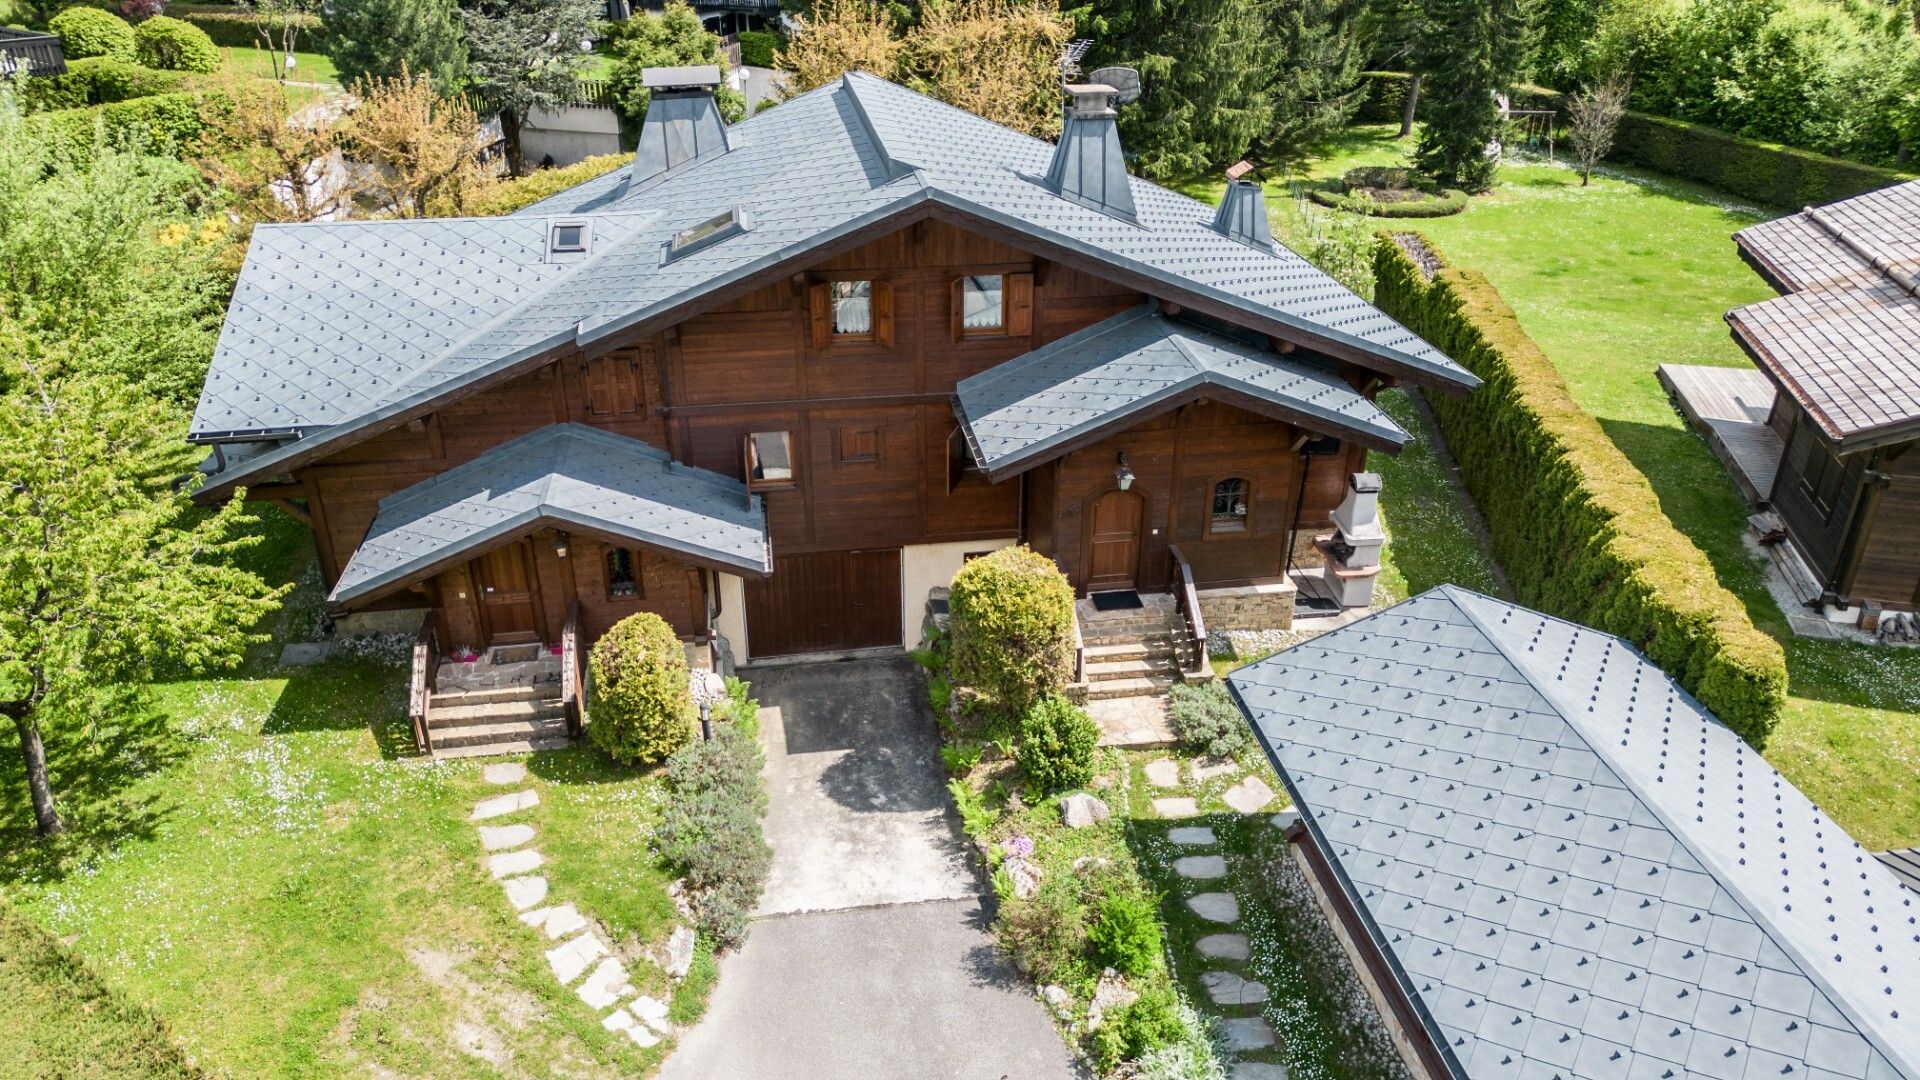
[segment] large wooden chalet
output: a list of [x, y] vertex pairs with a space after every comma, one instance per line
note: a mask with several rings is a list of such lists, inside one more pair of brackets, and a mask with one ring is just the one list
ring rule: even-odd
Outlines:
[[632, 611], [654, 611], [729, 661], [914, 643], [929, 597], [970, 555], [1022, 540], [1054, 558], [1080, 590], [1164, 590], [1189, 576], [1201, 591], [1249, 589], [1291, 606], [1286, 575], [1296, 547], [1306, 559], [1369, 449], [1394, 451], [1409, 438], [1371, 399], [1395, 382], [1464, 393], [1474, 377], [1270, 237], [1258, 186], [1234, 182], [1220, 211], [1126, 175], [1107, 88], [1080, 88], [1057, 147], [857, 73], [728, 128], [717, 117], [711, 68], [649, 72], [655, 91], [635, 164], [506, 217], [263, 226], [256, 231], [190, 434], [212, 449], [199, 499], [270, 499], [313, 527], [329, 603], [336, 613], [426, 608], [443, 650], [590, 639]]

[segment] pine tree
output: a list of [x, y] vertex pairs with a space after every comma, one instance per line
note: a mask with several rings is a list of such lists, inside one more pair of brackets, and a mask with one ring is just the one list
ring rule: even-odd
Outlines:
[[1523, 66], [1528, 33], [1527, 0], [1427, 0], [1428, 31], [1415, 56], [1417, 70], [1424, 74], [1424, 127], [1415, 155], [1415, 164], [1441, 185], [1471, 192], [1485, 191], [1491, 186], [1497, 162], [1489, 152], [1501, 135], [1502, 120], [1494, 94], [1509, 87]]
[[515, 175], [525, 174], [520, 132], [532, 109], [553, 109], [579, 99], [580, 83], [588, 58], [585, 47], [603, 10], [601, 0], [468, 0], [462, 11], [469, 51], [470, 86], [492, 107], [498, 109], [509, 167]]
[[1366, 55], [1359, 17], [1364, 0], [1268, 0], [1267, 91], [1272, 120], [1258, 142], [1261, 155], [1274, 163], [1297, 163], [1313, 144], [1347, 125], [1367, 92], [1359, 77]]
[[338, 71], [340, 83], [351, 86], [366, 78], [389, 79], [399, 77], [403, 70], [431, 77], [435, 90], [448, 95], [460, 88], [466, 74], [467, 50], [458, 10], [452, 0], [332, 0], [323, 7], [324, 49]]
[[[633, 124], [644, 118], [651, 96], [642, 83], [645, 68], [714, 65], [726, 71], [727, 65], [718, 37], [708, 31], [692, 7], [677, 0], [667, 4], [659, 14], [639, 13], [609, 29], [609, 49], [614, 61], [609, 80], [613, 103], [623, 119]], [[716, 94], [724, 118], [731, 123], [744, 115], [746, 103], [739, 93], [723, 83]]]

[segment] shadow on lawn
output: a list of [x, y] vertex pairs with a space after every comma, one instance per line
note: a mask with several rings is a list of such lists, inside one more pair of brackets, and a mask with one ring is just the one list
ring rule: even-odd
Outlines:
[[416, 756], [406, 711], [408, 668], [373, 658], [346, 657], [332, 659], [316, 666], [283, 672], [286, 682], [261, 727], [261, 734], [267, 736], [309, 732], [367, 729], [373, 736], [382, 758], [391, 759]]

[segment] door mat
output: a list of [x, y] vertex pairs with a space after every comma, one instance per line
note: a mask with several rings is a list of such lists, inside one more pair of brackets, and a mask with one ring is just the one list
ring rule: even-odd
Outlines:
[[1089, 595], [1093, 605], [1097, 611], [1111, 611], [1143, 608], [1143, 603], [1136, 590], [1122, 590], [1120, 591], [1099, 592]]
[[534, 661], [540, 659], [542, 647], [538, 644], [499, 647], [492, 651], [491, 664], [501, 665]]

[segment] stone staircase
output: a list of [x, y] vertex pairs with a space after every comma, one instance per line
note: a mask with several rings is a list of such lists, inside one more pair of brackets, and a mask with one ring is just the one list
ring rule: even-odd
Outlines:
[[1106, 622], [1084, 629], [1087, 696], [1089, 701], [1163, 694], [1181, 676], [1171, 627], [1165, 617], [1146, 611], [1129, 613], [1143, 616], [1137, 620]]
[[569, 744], [560, 685], [557, 681], [487, 689], [456, 690], [433, 693], [427, 715], [433, 754], [437, 760], [522, 753], [562, 748]]

